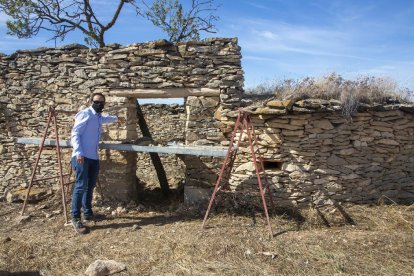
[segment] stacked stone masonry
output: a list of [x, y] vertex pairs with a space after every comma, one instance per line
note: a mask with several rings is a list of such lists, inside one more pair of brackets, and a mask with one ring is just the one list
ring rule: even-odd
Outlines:
[[[126, 125], [105, 125], [101, 140], [134, 144], [143, 137], [137, 127], [136, 97], [116, 97], [112, 91], [126, 89], [204, 88], [218, 89], [219, 96], [188, 96], [184, 106], [141, 105], [155, 144], [166, 145], [170, 144], [228, 146], [240, 105], [250, 111], [255, 128], [274, 200], [277, 205], [301, 207], [329, 204], [336, 202], [370, 203], [385, 199], [400, 203], [412, 203], [414, 198], [414, 111], [412, 105], [360, 105], [357, 113], [349, 117], [343, 115], [341, 104], [337, 100], [325, 101], [316, 99], [283, 101], [269, 100], [262, 104], [243, 97], [243, 75], [240, 50], [236, 39], [212, 38], [204, 41], [183, 43], [176, 45], [161, 41], [126, 46], [110, 45], [101, 49], [88, 49], [77, 44], [54, 49], [45, 48], [28, 51], [19, 51], [10, 56], [0, 55], [0, 195], [26, 185], [38, 150], [37, 146], [16, 144], [15, 137], [41, 137], [45, 128], [48, 107], [54, 105], [59, 112], [59, 134], [64, 140], [69, 138], [74, 114], [83, 107], [92, 91], [106, 94], [108, 104], [105, 111], [127, 119]], [[127, 202], [136, 198], [141, 188], [152, 188], [159, 185], [148, 154], [101, 150], [101, 169], [100, 179], [106, 195], [115, 200]], [[219, 158], [191, 156], [161, 155], [170, 185], [176, 187], [184, 182], [187, 202], [197, 202], [210, 196], [223, 160]], [[228, 184], [233, 195], [254, 195], [257, 200], [258, 186], [248, 149], [246, 137], [242, 137], [241, 148]], [[47, 148], [42, 157], [39, 177], [58, 173], [54, 148]], [[69, 165], [71, 150], [65, 149], [63, 157], [66, 169]], [[39, 185], [56, 188], [56, 179]]]
[[[275, 203], [282, 206], [305, 207], [346, 202], [357, 203], [375, 203], [383, 200], [387, 202], [412, 203], [414, 198], [414, 143], [413, 138], [414, 130], [413, 109], [412, 105], [360, 105], [359, 112], [348, 118], [341, 113], [342, 107], [338, 101], [326, 101], [315, 99], [297, 101], [284, 101], [272, 100], [259, 107], [251, 106], [244, 108], [252, 113], [252, 121], [256, 129], [259, 147], [264, 159], [264, 163]], [[258, 184], [246, 137], [242, 136], [242, 151], [235, 163], [235, 169], [229, 182], [231, 190], [237, 192], [258, 191]], [[238, 112], [230, 110], [220, 110], [218, 119], [226, 126], [233, 126]]]
[[[16, 137], [41, 137], [45, 129], [47, 114], [49, 106], [55, 106], [59, 113], [59, 136], [64, 139], [69, 139], [74, 116], [86, 103], [90, 94], [94, 92], [102, 92], [108, 97], [105, 112], [118, 115], [127, 119], [126, 125], [120, 126], [116, 124], [105, 126], [101, 140], [131, 143], [138, 139], [135, 98], [116, 97], [111, 92], [126, 89], [206, 88], [215, 89], [221, 93], [213, 100], [231, 109], [239, 104], [243, 83], [240, 49], [235, 38], [211, 38], [203, 41], [190, 42], [174, 45], [164, 40], [126, 46], [122, 46], [114, 44], [100, 49], [89, 49], [80, 45], [69, 45], [54, 49], [44, 48], [20, 51], [8, 56], [0, 55], [0, 185], [0, 195], [21, 186], [26, 186], [34, 163], [38, 147], [21, 145], [15, 142]], [[100, 179], [106, 193], [117, 200], [126, 201], [136, 198], [138, 180], [136, 176], [137, 166], [137, 153], [102, 150], [100, 154], [102, 171]], [[53, 149], [47, 149], [42, 155], [39, 177], [57, 174], [55, 153]], [[209, 132], [203, 131], [195, 121], [186, 125], [187, 144], [196, 143], [198, 139], [209, 140]], [[69, 166], [71, 150], [64, 150], [65, 169]], [[41, 184], [47, 187], [56, 186], [55, 180]], [[209, 129], [214, 127], [206, 125]]]

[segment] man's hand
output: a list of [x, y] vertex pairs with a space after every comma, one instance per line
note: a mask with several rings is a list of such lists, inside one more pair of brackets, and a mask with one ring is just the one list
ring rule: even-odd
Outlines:
[[82, 165], [84, 162], [84, 157], [79, 155], [78, 155], [76, 160], [79, 165]]

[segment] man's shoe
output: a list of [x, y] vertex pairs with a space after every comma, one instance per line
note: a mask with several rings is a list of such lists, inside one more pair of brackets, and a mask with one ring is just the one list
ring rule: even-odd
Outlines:
[[81, 234], [85, 234], [89, 233], [89, 228], [83, 225], [80, 219], [73, 219], [72, 222], [72, 224], [76, 233]]

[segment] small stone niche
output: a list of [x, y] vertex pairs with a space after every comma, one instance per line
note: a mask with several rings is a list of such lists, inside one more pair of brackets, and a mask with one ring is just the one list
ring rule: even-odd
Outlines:
[[263, 160], [263, 164], [265, 172], [266, 171], [278, 171], [282, 170], [282, 167], [284, 162], [277, 160]]

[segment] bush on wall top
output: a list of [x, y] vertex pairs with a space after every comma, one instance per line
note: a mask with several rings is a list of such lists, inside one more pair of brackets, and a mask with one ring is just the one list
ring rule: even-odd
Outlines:
[[406, 88], [402, 88], [393, 80], [389, 78], [382, 78], [370, 76], [361, 76], [354, 80], [350, 80], [344, 79], [340, 74], [332, 73], [328, 75], [320, 78], [309, 77], [299, 80], [293, 80], [291, 79], [261, 84], [255, 87], [246, 89], [246, 95], [251, 97], [264, 98], [274, 98], [282, 100], [290, 99], [294, 98], [301, 99], [315, 98], [328, 100], [333, 99], [339, 100], [344, 103], [351, 97], [361, 103], [371, 103], [402, 102], [413, 102], [413, 91]]

